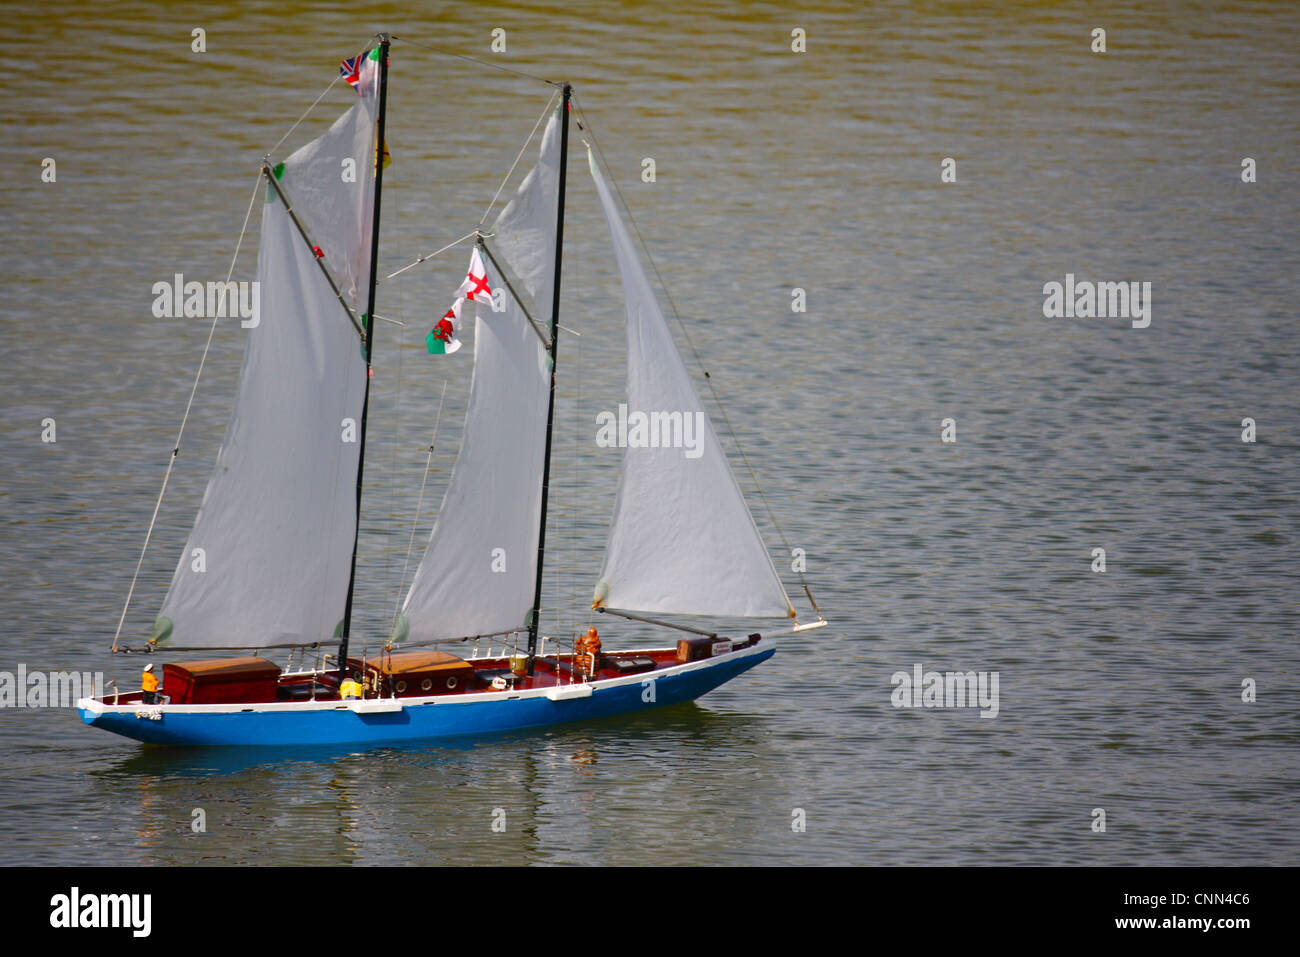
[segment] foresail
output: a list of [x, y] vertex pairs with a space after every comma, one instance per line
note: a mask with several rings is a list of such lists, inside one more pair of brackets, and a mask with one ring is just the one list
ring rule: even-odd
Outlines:
[[628, 359], [627, 407], [603, 415], [601, 423], [625, 449], [615, 508], [594, 605], [632, 611], [746, 617], [793, 617], [794, 613], [670, 333], [611, 194], [589, 150], [589, 164], [609, 226], [626, 296]]
[[[249, 647], [328, 640], [337, 633], [344, 610], [355, 524], [355, 484], [359, 447], [357, 433], [366, 375], [359, 336], [280, 201], [269, 187], [263, 212], [258, 267], [260, 310], [249, 326], [235, 408], [208, 487], [155, 626], [155, 640], [176, 647]], [[373, 98], [362, 97], [322, 137], [292, 154], [276, 172], [279, 181], [357, 315], [363, 312], [370, 239], [375, 113]], [[350, 163], [356, 177], [341, 175]]]
[[[472, 382], [461, 447], [426, 552], [412, 582], [394, 631], [394, 640], [452, 638], [523, 630], [534, 599], [550, 367], [546, 347], [490, 260], [485, 263], [489, 284], [505, 307], [501, 312], [477, 304]], [[498, 218], [489, 243], [530, 292], [543, 316], [532, 315], [541, 326], [549, 319], [557, 207], [559, 142], [553, 118], [543, 137], [538, 165], [525, 177], [516, 196]]]

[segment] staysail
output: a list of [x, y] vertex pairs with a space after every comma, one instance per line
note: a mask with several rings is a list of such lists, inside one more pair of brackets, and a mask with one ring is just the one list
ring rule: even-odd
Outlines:
[[794, 612], [692, 384], [612, 196], [589, 150], [589, 164], [609, 227], [626, 297], [628, 361], [627, 405], [616, 417], [609, 412], [604, 423], [625, 447], [620, 483], [594, 605], [631, 611], [746, 617], [794, 617]]
[[[328, 640], [338, 632], [344, 610], [356, 518], [355, 483], [359, 448], [357, 430], [366, 378], [361, 339], [286, 210], [269, 185], [262, 220], [257, 280], [260, 285], [260, 315], [248, 322], [246, 346], [235, 408], [199, 511], [155, 625], [154, 640], [175, 647], [249, 647]], [[356, 315], [362, 314], [369, 268], [376, 107], [372, 89], [360, 88], [361, 98], [321, 137], [293, 153], [276, 171], [277, 178]]]
[[[546, 347], [490, 260], [483, 263], [503, 311], [476, 305], [474, 370], [460, 451], [424, 556], [412, 582], [394, 630], [394, 640], [452, 638], [523, 630], [534, 598], [547, 404], [551, 372]], [[533, 319], [544, 329], [550, 318], [559, 153], [556, 117], [552, 117], [542, 138], [539, 161], [495, 223], [490, 244], [534, 297]]]

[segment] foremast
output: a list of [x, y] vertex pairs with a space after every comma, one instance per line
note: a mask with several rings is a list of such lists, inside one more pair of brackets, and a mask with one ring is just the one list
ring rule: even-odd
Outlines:
[[374, 186], [371, 243], [369, 266], [367, 310], [363, 318], [365, 328], [364, 353], [366, 376], [359, 430], [359, 451], [356, 484], [356, 520], [349, 578], [338, 657], [340, 683], [346, 670], [356, 578], [357, 556], [361, 515], [366, 437], [376, 297], [384, 150], [385, 146], [386, 102], [390, 37], [389, 33], [380, 33], [379, 38], [379, 78], [374, 167]]
[[[567, 82], [562, 85], [561, 109], [561, 138], [559, 163], [553, 292], [549, 334], [550, 381], [543, 468], [534, 600], [528, 619], [528, 675], [534, 674], [543, 579], [545, 540], [548, 506], [554, 411], [556, 392], [556, 364], [558, 352], [558, 320], [561, 291], [561, 277], [571, 89], [571, 85]], [[380, 117], [382, 123], [382, 100]]]

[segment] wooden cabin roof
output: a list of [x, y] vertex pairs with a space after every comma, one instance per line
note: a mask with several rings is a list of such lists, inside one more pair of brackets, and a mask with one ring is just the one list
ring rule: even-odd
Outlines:
[[394, 675], [406, 674], [465, 667], [468, 662], [453, 654], [438, 650], [413, 650], [393, 653], [389, 655], [365, 659], [367, 667]]
[[240, 657], [171, 663], [167, 663], [163, 666], [166, 671], [188, 675], [194, 678], [222, 679], [262, 678], [280, 675], [280, 668], [269, 660], [259, 657]]

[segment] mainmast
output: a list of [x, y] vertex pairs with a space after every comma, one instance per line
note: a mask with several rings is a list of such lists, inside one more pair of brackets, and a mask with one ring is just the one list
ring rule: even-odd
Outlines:
[[533, 606], [529, 617], [528, 662], [528, 674], [533, 675], [536, 654], [544, 565], [544, 553], [552, 446], [553, 421], [556, 391], [556, 364], [558, 348], [558, 319], [561, 289], [561, 273], [566, 183], [571, 85], [567, 82], [562, 85], [561, 111], [562, 115], [558, 186], [553, 297], [550, 321], [550, 344], [549, 348], [551, 373], [546, 428], [546, 433], [536, 571], [536, 583]]
[[364, 354], [367, 370], [359, 433], [360, 443], [356, 484], [356, 522], [349, 580], [338, 659], [340, 682], [345, 674], [352, 617], [363, 486], [364, 462], [372, 354], [380, 229], [380, 219], [386, 115], [386, 100], [388, 69], [389, 34], [382, 33], [378, 35], [380, 41], [378, 105], [374, 175], [374, 189], [367, 312], [363, 318], [365, 325]]

